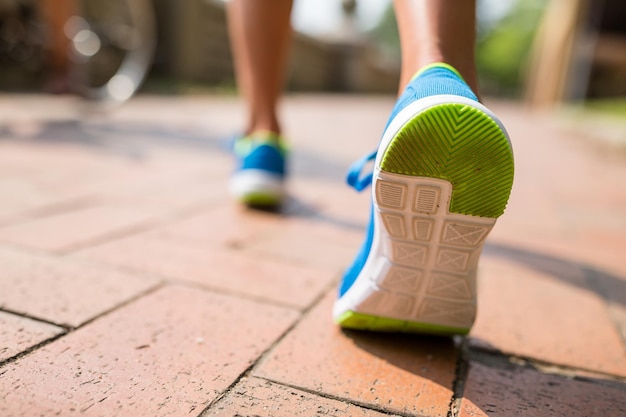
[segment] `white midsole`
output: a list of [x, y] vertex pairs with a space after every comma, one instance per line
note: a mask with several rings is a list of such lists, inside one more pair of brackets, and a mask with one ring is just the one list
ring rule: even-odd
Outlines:
[[[450, 213], [446, 208], [449, 204], [452, 188], [449, 182], [436, 179], [387, 173], [377, 170], [373, 184], [375, 190], [382, 184], [405, 185], [407, 189], [438, 189], [442, 204], [436, 213], [418, 216], [409, 205], [400, 210], [390, 210], [376, 205], [374, 216], [374, 235], [370, 253], [357, 279], [344, 295], [336, 301], [332, 315], [337, 321], [346, 311], [351, 311], [405, 321], [420, 322], [468, 329], [474, 320], [476, 309], [476, 275], [478, 262], [485, 238], [495, 223], [497, 219]], [[419, 241], [411, 236], [418, 224], [427, 225], [430, 239]], [[458, 296], [445, 291], [437, 293], [435, 286], [446, 284], [457, 288]], [[469, 230], [468, 234], [473, 241], [469, 244], [462, 235], [456, 234], [458, 230]], [[427, 312], [428, 309], [440, 309], [440, 312]], [[389, 233], [390, 229], [400, 233], [394, 235]], [[466, 245], [458, 246], [458, 241]]]
[[237, 197], [244, 197], [252, 193], [257, 193], [264, 194], [276, 197], [283, 197], [285, 194], [285, 187], [283, 178], [276, 174], [272, 174], [263, 170], [247, 169], [235, 173], [231, 179], [230, 184], [230, 192]]

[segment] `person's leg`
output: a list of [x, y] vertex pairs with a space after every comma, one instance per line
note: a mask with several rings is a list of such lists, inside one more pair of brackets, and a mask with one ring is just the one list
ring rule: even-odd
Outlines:
[[237, 82], [245, 102], [248, 117], [243, 135], [234, 143], [234, 152], [237, 159], [237, 168], [231, 180], [231, 192], [240, 201], [249, 206], [274, 207], [280, 205], [285, 196], [286, 152], [281, 135], [281, 127], [278, 116], [278, 102], [283, 88], [287, 57], [291, 39], [290, 17], [293, 0], [232, 0], [228, 6], [228, 17], [230, 37], [235, 63]]
[[78, 6], [75, 0], [39, 0], [39, 11], [48, 28], [50, 43], [48, 53], [49, 71], [46, 89], [54, 93], [64, 93], [71, 91], [70, 78], [73, 65], [70, 54], [70, 40], [65, 33], [65, 26], [68, 20], [78, 12]]
[[267, 131], [279, 133], [281, 128], [277, 114], [277, 105], [283, 88], [286, 64], [291, 37], [290, 17], [293, 0], [231, 0], [228, 6], [229, 31], [234, 58], [238, 85], [244, 97], [248, 112], [248, 119], [246, 129], [247, 134], [257, 131]]
[[478, 88], [476, 79], [475, 58], [474, 54], [476, 30], [475, 17], [475, 0], [394, 0], [394, 4], [400, 36], [402, 57], [402, 68], [400, 86], [400, 93], [419, 69], [436, 62], [445, 62], [458, 70], [477, 96]]
[[[359, 191], [372, 185], [371, 216], [364, 243], [354, 262], [344, 275], [333, 311], [334, 320], [342, 327], [373, 330], [447, 334], [465, 334], [469, 331], [476, 315], [476, 281], [477, 265], [486, 236], [506, 207], [513, 181], [513, 157], [508, 135], [497, 117], [478, 101], [474, 61], [474, 0], [395, 0], [403, 55], [401, 91], [377, 150], [352, 166], [347, 182]], [[367, 162], [375, 158], [373, 172], [364, 176], [360, 172]]]

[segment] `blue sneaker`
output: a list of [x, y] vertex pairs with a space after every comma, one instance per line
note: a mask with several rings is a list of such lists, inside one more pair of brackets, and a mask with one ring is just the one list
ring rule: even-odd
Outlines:
[[[433, 64], [425, 68], [416, 75], [398, 101], [387, 124], [377, 151], [354, 164], [347, 181], [359, 191], [372, 184], [372, 210], [365, 241], [353, 264], [345, 273], [333, 311], [334, 320], [342, 327], [369, 330], [445, 334], [467, 334], [476, 316], [476, 283], [477, 265], [485, 239], [506, 206], [512, 186], [514, 166], [512, 149], [506, 130], [496, 116], [481, 104], [457, 71], [447, 64]], [[364, 176], [360, 173], [367, 162], [375, 159], [373, 173]]]
[[286, 158], [287, 151], [280, 136], [271, 132], [256, 132], [251, 135], [237, 139], [234, 144], [234, 152], [237, 162], [236, 170], [231, 179], [230, 188], [232, 193], [238, 200], [247, 205], [257, 207], [275, 207], [281, 204], [285, 196]]

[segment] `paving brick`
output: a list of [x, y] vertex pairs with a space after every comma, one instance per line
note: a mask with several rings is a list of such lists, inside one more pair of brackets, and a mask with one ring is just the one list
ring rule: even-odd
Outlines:
[[178, 213], [183, 213], [193, 210], [209, 207], [217, 202], [228, 199], [227, 189], [221, 182], [217, 184], [205, 178], [200, 179], [191, 177], [189, 178], [178, 178], [174, 181], [170, 181], [166, 184], [161, 183], [165, 181], [132, 187], [128, 187], [103, 197], [108, 203], [123, 207], [129, 207], [150, 213], [156, 213], [163, 218]]
[[0, 382], [0, 415], [13, 417], [39, 415], [156, 416], [197, 415], [237, 379], [291, 324], [298, 316], [294, 311], [181, 287], [166, 287], [80, 329], [5, 367]]
[[[57, 252], [66, 251], [80, 245], [159, 219], [203, 208], [227, 197], [226, 186], [222, 184], [217, 185], [204, 170], [184, 170], [180, 173], [162, 172], [152, 172], [147, 168], [147, 174], [136, 167], [122, 167], [121, 172], [129, 174], [121, 177], [111, 165], [106, 182], [96, 178], [90, 183], [76, 185], [69, 181], [58, 186], [58, 191], [50, 190], [48, 185], [26, 183], [32, 190], [31, 202], [20, 202], [18, 190], [9, 189], [10, 200], [18, 206], [13, 208], [18, 214], [4, 219], [4, 228], [0, 228], [0, 240], [48, 251]], [[15, 203], [16, 191], [19, 200]], [[0, 212], [0, 226], [2, 221]]]
[[[602, 269], [591, 266], [586, 266], [585, 272], [590, 284], [603, 298], [608, 308], [611, 317], [614, 323], [621, 335], [625, 351], [626, 349], [626, 273], [617, 272], [607, 269]], [[623, 256], [620, 256], [622, 262], [623, 264]], [[616, 247], [626, 247], [626, 243], [625, 245]]]
[[12, 176], [0, 179], [0, 226], [5, 226], [22, 222], [30, 218], [57, 211], [71, 207], [79, 207], [94, 203], [93, 194], [85, 193], [85, 194], [69, 192], [59, 194], [42, 191], [37, 184], [34, 184], [31, 178], [19, 177]]
[[148, 290], [158, 283], [156, 279], [144, 276], [137, 276], [113, 271], [109, 268], [97, 268], [92, 265], [76, 262], [66, 259], [59, 260], [42, 256], [36, 256], [0, 250], [0, 264], [2, 268], [0, 275], [0, 308], [63, 325], [75, 327]]
[[355, 235], [361, 238], [364, 236], [370, 213], [371, 194], [369, 190], [359, 193], [346, 184], [343, 175], [338, 178], [328, 178], [324, 179], [318, 178], [299, 177], [289, 181], [295, 199], [307, 210], [311, 221], [316, 221], [322, 224], [334, 227], [338, 230], [344, 230], [353, 231]]
[[[173, 132], [172, 137], [184, 139], [188, 136], [197, 136], [198, 141], [207, 141], [220, 139], [226, 141], [234, 134], [234, 129], [240, 127], [243, 104], [239, 97], [209, 94], [209, 95], [175, 96], [161, 97], [152, 95], [148, 97], [137, 96], [133, 98], [133, 103], [124, 107], [124, 111], [117, 112], [107, 115], [107, 119], [117, 124], [128, 124], [144, 126], [149, 133]], [[189, 135], [184, 135], [185, 131]]]
[[79, 199], [91, 198], [115, 186], [117, 190], [153, 174], [146, 166], [112, 154], [99, 154], [76, 146], [45, 144], [23, 143], [20, 148], [4, 146], [0, 162], [3, 167], [11, 167], [0, 179], [0, 200], [2, 204], [0, 211], [0, 219], [11, 214], [18, 214], [25, 211], [42, 210]]
[[346, 416], [355, 417], [375, 417], [394, 416], [387, 413], [382, 413], [374, 410], [363, 408], [341, 401], [326, 398], [292, 388], [273, 383], [266, 380], [252, 377], [243, 379], [238, 385], [231, 389], [229, 394], [205, 412], [201, 417], [220, 416], [226, 417], [239, 416], [261, 416], [265, 415], [275, 417], [307, 417], [315, 415]]
[[[590, 225], [580, 230], [574, 221], [562, 223], [564, 207], [555, 207], [550, 214], [540, 213], [533, 208], [529, 208], [523, 219], [511, 217], [508, 212], [501, 218], [490, 236], [491, 240], [514, 247], [522, 248], [537, 255], [544, 255], [561, 259], [565, 262], [587, 267], [602, 272], [614, 275], [626, 283], [626, 265], [623, 261], [620, 249], [626, 245], [626, 238], [615, 231], [625, 229], [620, 225], [615, 225], [608, 231], [608, 225], [603, 227], [597, 224], [594, 230], [586, 229], [594, 227]], [[605, 210], [598, 210], [588, 216], [601, 219], [612, 216]], [[534, 199], [529, 197], [524, 201], [530, 201]], [[548, 203], [539, 206], [545, 207]], [[579, 203], [569, 203], [575, 205]]]
[[612, 319], [619, 330], [622, 338], [622, 341], [626, 350], [626, 306], [622, 304], [614, 303], [609, 303], [609, 310], [611, 314]]
[[457, 353], [451, 339], [443, 338], [347, 331], [341, 331], [331, 320], [331, 307], [336, 292], [332, 291], [273, 351], [267, 356], [255, 371], [254, 375], [284, 384], [393, 413], [415, 414], [422, 416], [446, 416], [451, 399]]
[[[626, 268], [621, 249], [626, 243], [623, 231], [626, 226], [626, 213], [623, 209], [626, 203], [626, 193], [621, 185], [626, 181], [626, 167], [623, 156], [613, 151], [609, 153], [601, 152], [595, 141], [583, 140], [556, 128], [550, 121], [522, 113], [517, 109], [505, 109], [508, 113], [507, 127], [513, 138], [516, 158], [516, 180], [506, 213], [499, 221], [491, 236], [498, 241], [504, 241], [530, 248], [537, 253], [550, 253], [577, 263], [592, 265], [602, 270], [606, 268], [626, 280]], [[524, 124], [523, 120], [531, 120], [534, 122]], [[558, 161], [553, 158], [558, 154]]]
[[607, 383], [603, 381], [581, 380], [571, 379], [561, 376], [541, 373], [531, 368], [518, 366], [498, 367], [490, 367], [479, 363], [471, 362], [460, 409], [459, 417], [479, 417], [494, 416], [519, 417], [523, 416], [544, 417], [601, 417], [626, 415], [626, 383]]
[[552, 273], [535, 271], [512, 262], [487, 256], [482, 259], [479, 275], [479, 308], [477, 321], [470, 335], [470, 346], [498, 350], [509, 354], [533, 358], [557, 364], [617, 375], [626, 376], [626, 354], [618, 333], [601, 298], [592, 289], [585, 287], [584, 272], [571, 265], [552, 264], [544, 268]]
[[55, 253], [66, 252], [102, 239], [143, 226], [156, 219], [156, 210], [151, 212], [144, 209], [135, 209], [127, 207], [103, 206], [96, 206], [71, 211], [50, 216], [7, 227], [0, 228], [0, 241], [35, 249]]
[[34, 207], [51, 204], [50, 198], [44, 195], [35, 188], [26, 178], [17, 177], [8, 177], [0, 178], [0, 219], [4, 220], [16, 214]]
[[247, 209], [235, 202], [227, 201], [212, 208], [205, 210], [201, 214], [160, 228], [156, 233], [161, 239], [174, 240], [194, 245], [238, 248], [257, 238], [263, 232], [273, 227], [280, 226], [284, 220], [283, 216], [269, 212]]
[[[113, 132], [108, 132], [107, 138], [94, 147], [71, 144], [26, 143], [19, 149], [8, 147], [0, 160], [0, 164], [12, 168], [3, 175], [0, 170], [0, 224], [6, 225], [32, 217], [39, 217], [47, 212], [58, 212], [58, 207], [67, 207], [72, 204], [97, 201], [124, 200], [145, 206], [152, 205], [151, 210], [161, 212], [182, 206], [195, 204], [226, 191], [226, 186], [215, 187], [215, 170], [228, 171], [223, 158], [208, 152], [181, 152], [180, 148], [169, 148], [167, 153], [153, 142], [149, 146], [117, 137]], [[81, 135], [79, 125], [65, 128], [69, 136]], [[25, 171], [20, 165], [31, 168]]]
[[15, 356], [24, 351], [64, 332], [62, 328], [23, 317], [18, 316], [0, 311], [0, 362], [4, 361]]
[[294, 149], [308, 151], [317, 155], [319, 159], [343, 162], [342, 173], [355, 160], [373, 151], [379, 142], [384, 127], [394, 104], [394, 96], [374, 97], [361, 96], [351, 98], [343, 96], [291, 96], [284, 107], [285, 130], [291, 134]]
[[171, 240], [165, 238], [158, 233], [135, 237], [114, 242], [82, 252], [78, 255], [94, 260], [144, 273], [155, 274], [167, 279], [197, 283], [210, 288], [302, 308], [309, 305], [337, 278], [336, 274], [325, 269], [288, 263], [261, 257], [241, 250], [223, 249], [208, 242]]
[[325, 267], [338, 271], [344, 270], [353, 260], [360, 247], [365, 235], [365, 231], [349, 227], [342, 227], [338, 224], [334, 224], [321, 217], [302, 219], [286, 219], [283, 224], [265, 233], [247, 247], [252, 251], [261, 255], [281, 259], [300, 262], [309, 265]]

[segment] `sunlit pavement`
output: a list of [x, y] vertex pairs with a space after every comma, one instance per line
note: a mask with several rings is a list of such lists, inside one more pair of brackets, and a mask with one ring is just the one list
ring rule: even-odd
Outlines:
[[330, 310], [343, 268], [350, 263], [362, 240], [369, 209], [369, 194], [358, 194], [344, 185], [343, 176], [351, 161], [374, 149], [392, 103], [392, 97], [332, 96], [291, 96], [284, 101], [283, 112], [292, 151], [290, 200], [281, 214], [247, 211], [229, 200], [226, 184], [232, 168], [227, 142], [242, 124], [241, 104], [231, 97], [139, 97], [117, 110], [101, 114], [86, 112], [81, 102], [46, 96], [2, 96], [0, 108], [0, 416], [306, 416], [626, 416], [626, 153], [555, 128], [550, 118], [526, 113], [522, 106], [504, 102], [487, 102], [503, 119], [514, 141], [517, 177], [508, 210], [487, 240], [479, 272], [479, 316], [470, 336], [464, 339], [342, 331], [331, 322]]

